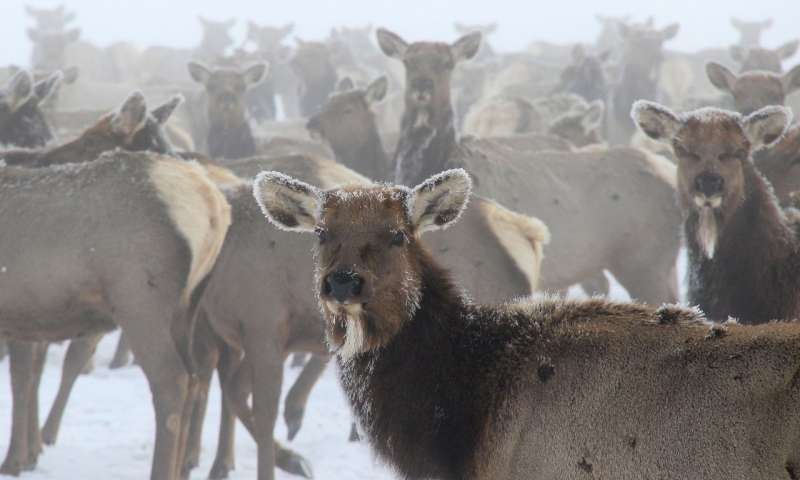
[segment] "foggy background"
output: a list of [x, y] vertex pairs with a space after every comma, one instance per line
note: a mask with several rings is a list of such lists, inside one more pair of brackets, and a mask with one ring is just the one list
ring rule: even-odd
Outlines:
[[479, 23], [498, 22], [500, 29], [490, 40], [498, 51], [520, 50], [533, 40], [544, 40], [556, 43], [593, 42], [600, 29], [594, 13], [613, 16], [630, 14], [639, 21], [653, 14], [659, 27], [675, 21], [681, 23], [680, 33], [666, 45], [671, 50], [692, 51], [707, 47], [725, 47], [738, 41], [738, 32], [729, 24], [731, 15], [748, 21], [773, 17], [774, 25], [763, 33], [762, 44], [771, 47], [798, 36], [800, 32], [800, 2], [792, 0], [731, 1], [718, 0], [674, 1], [608, 0], [600, 1], [560, 0], [553, 2], [514, 0], [292, 0], [287, 1], [247, 0], [0, 0], [0, 16], [3, 20], [0, 32], [0, 65], [12, 63], [26, 67], [30, 58], [30, 44], [25, 31], [33, 21], [25, 14], [24, 4], [50, 8], [63, 3], [78, 14], [76, 24], [82, 29], [81, 38], [103, 47], [116, 41], [128, 41], [138, 46], [161, 45], [192, 47], [199, 43], [201, 31], [196, 15], [200, 14], [214, 20], [239, 19], [235, 32], [238, 42], [244, 36], [247, 18], [264, 25], [279, 25], [294, 21], [296, 25], [294, 35], [309, 40], [325, 38], [333, 26], [357, 26], [369, 24], [393, 29], [409, 40], [433, 39], [455, 40], [452, 22]]

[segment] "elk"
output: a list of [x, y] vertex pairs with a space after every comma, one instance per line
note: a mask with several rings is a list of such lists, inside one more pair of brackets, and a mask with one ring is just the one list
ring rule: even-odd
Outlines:
[[247, 109], [244, 99], [246, 91], [259, 83], [267, 73], [267, 64], [263, 63], [254, 64], [243, 71], [234, 68], [222, 67], [212, 69], [198, 62], [190, 62], [187, 68], [194, 81], [204, 86], [207, 98], [209, 127], [206, 140], [209, 155], [214, 158], [233, 159], [251, 156], [256, 153], [256, 146], [252, 131], [248, 122]]
[[449, 273], [420, 241], [421, 234], [455, 224], [469, 199], [470, 178], [462, 169], [442, 172], [415, 187], [365, 186], [323, 190], [276, 172], [262, 172], [255, 181], [254, 194], [269, 221], [281, 230], [316, 234], [314, 285], [323, 314], [326, 340], [336, 355], [341, 383], [374, 451], [404, 478], [498, 480], [524, 478], [554, 478], [581, 480], [588, 477], [623, 479], [658, 478], [792, 478], [797, 476], [800, 390], [792, 380], [797, 373], [800, 323], [710, 326], [700, 312], [667, 305], [659, 308], [593, 299], [578, 302], [554, 298], [496, 305], [476, 304], [458, 292]]
[[706, 66], [706, 71], [709, 81], [719, 90], [732, 95], [736, 110], [743, 114], [749, 114], [765, 106], [774, 105], [783, 105], [790, 94], [800, 89], [800, 65], [783, 74], [764, 71], [750, 71], [737, 75], [725, 67], [715, 62], [709, 62]]
[[743, 21], [735, 17], [731, 17], [731, 23], [734, 28], [739, 31], [740, 35], [739, 45], [743, 47], [759, 47], [761, 43], [760, 41], [763, 31], [771, 27], [773, 23], [772, 18], [761, 21]]
[[612, 89], [611, 117], [609, 127], [609, 141], [613, 144], [627, 144], [636, 129], [630, 123], [629, 114], [632, 105], [636, 99], [656, 99], [658, 87], [657, 82], [658, 74], [664, 55], [663, 44], [678, 35], [679, 24], [675, 23], [661, 29], [654, 29], [650, 25], [630, 26], [623, 23], [619, 25], [621, 35], [624, 40], [624, 50], [621, 69], [620, 78]]
[[684, 219], [683, 229], [689, 256], [689, 302], [697, 305], [713, 320], [725, 320], [730, 316], [742, 323], [752, 324], [797, 318], [800, 313], [800, 281], [797, 274], [800, 269], [800, 246], [793, 218], [781, 209], [771, 187], [753, 162], [752, 153], [773, 143], [782, 136], [791, 120], [791, 111], [781, 106], [766, 107], [746, 116], [732, 112], [708, 108], [677, 114], [655, 102], [637, 102], [632, 111], [633, 119], [646, 135], [671, 147], [678, 161], [678, 197]]
[[[229, 350], [244, 353], [245, 363], [233, 367], [225, 365], [226, 373], [222, 374], [226, 400], [256, 439], [259, 447], [259, 479], [272, 478], [276, 455], [286, 452], [273, 447], [272, 434], [277, 415], [284, 360], [291, 351], [316, 353], [315, 362], [325, 359], [324, 333], [318, 320], [318, 310], [308, 282], [313, 270], [307, 253], [311, 247], [310, 242], [299, 242], [283, 233], [263, 228], [259, 207], [252, 200], [249, 181], [241, 181], [227, 193], [233, 210], [233, 222], [199, 308], [214, 332]], [[491, 201], [478, 199], [450, 239], [432, 238], [429, 244], [443, 255], [445, 262], [463, 275], [465, 289], [480, 299], [494, 302], [509, 298], [531, 294], [536, 287], [543, 246], [548, 238], [547, 228], [537, 220], [516, 214]], [[324, 185], [370, 184], [368, 179], [337, 163], [303, 155], [283, 157], [256, 157], [225, 164], [234, 172], [246, 180], [265, 168], [281, 170]], [[296, 434], [301, 424], [308, 391], [324, 368], [324, 362], [310, 364], [313, 370], [304, 372], [304, 385], [299, 391], [294, 387], [286, 400], [285, 417], [291, 437]], [[302, 457], [295, 455], [278, 459], [278, 465], [306, 475], [310, 468]], [[265, 244], [270, 246], [271, 255], [262, 256], [258, 254]], [[253, 389], [253, 408], [247, 406], [247, 397]], [[228, 465], [223, 459], [214, 462], [215, 467]], [[274, 312], [265, 322], [266, 311]], [[210, 368], [213, 362], [202, 362]]]
[[775, 49], [770, 49], [759, 47], [746, 48], [741, 46], [735, 45], [730, 47], [730, 54], [733, 59], [740, 64], [740, 73], [750, 71], [760, 70], [781, 73], [783, 72], [782, 61], [791, 58], [797, 51], [800, 41], [796, 40], [787, 43]]
[[43, 8], [36, 8], [26, 4], [25, 9], [26, 13], [36, 21], [36, 30], [49, 31], [63, 31], [67, 25], [75, 20], [75, 13], [72, 11], [67, 11], [63, 4], [51, 9]]
[[298, 79], [299, 84], [298, 89], [299, 93], [300, 113], [303, 117], [307, 117], [315, 113], [336, 87], [337, 77], [336, 69], [332, 62], [330, 48], [323, 42], [308, 42], [297, 39], [298, 46], [290, 62], [291, 67]]
[[[677, 298], [677, 288], [673, 270], [680, 245], [679, 231], [680, 213], [674, 201], [675, 170], [668, 160], [632, 149], [621, 148], [592, 152], [532, 152], [516, 151], [492, 139], [456, 138], [450, 95], [449, 77], [456, 63], [468, 59], [477, 51], [480, 35], [468, 35], [451, 44], [435, 42], [420, 42], [409, 44], [395, 33], [378, 29], [379, 44], [388, 56], [404, 61], [406, 69], [406, 110], [403, 116], [401, 136], [395, 156], [395, 183], [413, 185], [434, 173], [453, 167], [465, 167], [476, 181], [478, 193], [494, 200], [514, 211], [536, 216], [547, 224], [555, 238], [543, 263], [542, 282], [566, 288], [609, 269], [635, 299], [658, 304]], [[592, 238], [592, 253], [586, 251], [585, 240]]]
[[587, 53], [582, 45], [576, 45], [572, 52], [571, 64], [564, 68], [561, 73], [559, 83], [555, 90], [557, 92], [563, 92], [576, 94], [588, 101], [601, 100], [605, 101], [608, 96], [608, 89], [604, 67], [610, 56], [610, 51], [606, 51], [596, 55]]
[[81, 31], [78, 27], [64, 31], [49, 31], [29, 29], [28, 36], [34, 46], [31, 65], [35, 70], [51, 71], [63, 68], [66, 64], [66, 56], [68, 46], [78, 41], [81, 35]]
[[42, 147], [55, 138], [40, 106], [45, 101], [57, 90], [63, 76], [61, 72], [57, 72], [38, 82], [34, 83], [33, 79], [27, 71], [19, 71], [9, 79], [6, 85], [0, 88], [0, 145], [14, 146], [26, 148]]
[[[156, 417], [156, 434], [151, 479], [177, 480], [181, 441], [189, 425], [184, 413], [191, 395], [190, 321], [230, 224], [229, 205], [201, 166], [152, 154], [112, 152], [91, 163], [34, 169], [7, 167], [0, 169], [0, 199], [5, 208], [0, 213], [0, 226], [5, 233], [0, 244], [0, 262], [4, 266], [0, 281], [0, 335], [20, 341], [54, 341], [99, 334], [119, 326], [124, 330], [150, 384]], [[2, 473], [16, 474], [29, 463], [27, 447], [27, 392], [34, 377], [30, 364], [12, 368], [12, 386], [15, 412], [12, 442]], [[59, 232], [58, 248], [54, 250], [52, 237], [41, 232]], [[29, 216], [36, 222], [19, 222]]]

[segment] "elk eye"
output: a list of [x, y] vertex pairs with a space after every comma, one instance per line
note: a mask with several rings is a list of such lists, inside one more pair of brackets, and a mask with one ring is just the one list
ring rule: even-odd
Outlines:
[[405, 244], [406, 240], [406, 236], [404, 232], [402, 231], [395, 231], [392, 237], [391, 244], [393, 246], [401, 246]]
[[320, 244], [324, 243], [328, 238], [328, 231], [323, 228], [319, 227], [317, 227], [314, 232], [317, 237]]

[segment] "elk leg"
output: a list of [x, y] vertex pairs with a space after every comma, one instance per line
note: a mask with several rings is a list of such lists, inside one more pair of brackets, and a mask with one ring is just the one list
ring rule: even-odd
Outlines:
[[24, 468], [28, 458], [28, 431], [31, 386], [34, 379], [34, 344], [30, 342], [24, 342], [9, 340], [8, 345], [12, 395], [12, 423], [11, 436], [6, 457], [0, 469], [0, 474], [18, 476]]
[[297, 352], [292, 355], [291, 360], [290, 366], [293, 368], [298, 368], [303, 367], [306, 363], [306, 353]]
[[116, 369], [121, 368], [129, 364], [130, 362], [131, 351], [126, 336], [123, 331], [120, 335], [115, 352], [109, 367], [111, 369]]
[[209, 480], [217, 480], [227, 478], [230, 471], [235, 470], [235, 431], [236, 419], [229, 395], [226, 391], [225, 387], [233, 371], [237, 371], [242, 362], [241, 353], [225, 345], [221, 345], [218, 367], [218, 379], [221, 391], [221, 415], [216, 456], [209, 474]]
[[42, 441], [39, 428], [39, 389], [47, 352], [49, 346], [49, 342], [38, 342], [34, 344], [33, 357], [33, 380], [30, 386], [28, 414], [28, 457], [25, 468], [28, 470], [33, 470], [37, 463], [38, 457], [42, 452]]
[[69, 344], [62, 367], [62, 373], [58, 391], [41, 433], [43, 442], [48, 445], [52, 445], [56, 442], [67, 403], [73, 387], [78, 377], [82, 372], [86, 363], [93, 355], [102, 335], [96, 335], [74, 340]]
[[288, 440], [293, 440], [301, 428], [306, 406], [311, 390], [322, 374], [326, 367], [330, 357], [326, 355], [320, 355], [314, 354], [304, 367], [302, 371], [290, 389], [284, 401], [284, 420], [287, 426], [288, 432]]
[[258, 480], [274, 480], [274, 470], [276, 458], [276, 444], [273, 437], [275, 424], [277, 418], [283, 375], [283, 365], [284, 357], [282, 349], [277, 346], [267, 349], [263, 343], [267, 336], [250, 334], [245, 345], [245, 354], [247, 369], [243, 368], [239, 371], [247, 370], [251, 377], [253, 389], [253, 403], [252, 414], [254, 430], [254, 435], [258, 448]]
[[7, 342], [4, 340], [0, 340], [0, 361], [4, 360], [8, 353]]
[[357, 425], [354, 420], [351, 424], [351, 430], [348, 439], [349, 442], [359, 442], [361, 439], [360, 434], [359, 434]]

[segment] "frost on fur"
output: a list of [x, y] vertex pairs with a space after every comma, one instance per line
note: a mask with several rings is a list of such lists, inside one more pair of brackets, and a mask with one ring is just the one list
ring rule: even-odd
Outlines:
[[280, 229], [290, 231], [306, 232], [314, 229], [319, 217], [320, 203], [320, 192], [317, 188], [278, 172], [261, 172], [256, 178], [253, 185], [253, 193], [264, 214], [270, 222]]
[[458, 220], [468, 204], [472, 183], [466, 171], [462, 169], [453, 169], [445, 171], [433, 176], [413, 189], [406, 202], [406, 206], [411, 223], [415, 225], [420, 233], [427, 231], [448, 227]]

